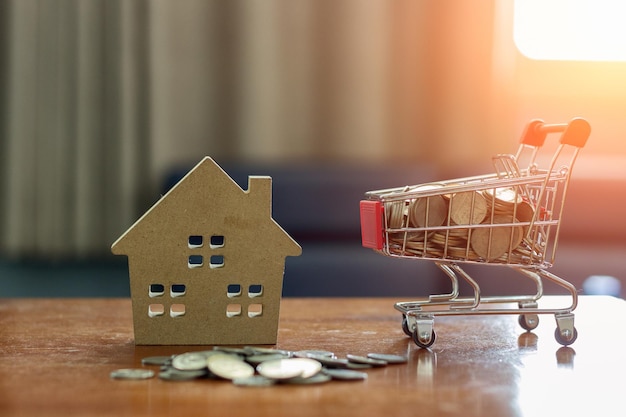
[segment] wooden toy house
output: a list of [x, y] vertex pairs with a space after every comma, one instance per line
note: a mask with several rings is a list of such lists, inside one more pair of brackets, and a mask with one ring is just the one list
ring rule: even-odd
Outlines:
[[299, 256], [302, 248], [273, 220], [271, 210], [272, 178], [262, 176], [249, 176], [248, 190], [242, 190], [211, 158], [206, 157], [199, 163], [153, 206], [112, 245], [112, 253], [128, 256], [135, 343], [141, 345], [178, 345], [275, 344], [277, 339], [279, 312], [286, 256]]

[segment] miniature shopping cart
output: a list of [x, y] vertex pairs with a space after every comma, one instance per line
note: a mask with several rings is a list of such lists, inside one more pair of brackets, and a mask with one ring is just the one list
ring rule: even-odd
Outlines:
[[[565, 124], [546, 124], [540, 120], [532, 120], [526, 127], [516, 154], [501, 154], [493, 158], [494, 172], [486, 175], [366, 192], [366, 199], [360, 202], [362, 245], [390, 257], [432, 260], [452, 282], [452, 291], [444, 294], [433, 294], [422, 300], [395, 303], [395, 308], [402, 313], [402, 329], [420, 347], [427, 348], [435, 342], [434, 316], [482, 314], [519, 314], [519, 324], [528, 331], [538, 327], [538, 314], [554, 314], [557, 326], [554, 338], [564, 346], [572, 344], [577, 338], [573, 312], [577, 305], [577, 290], [571, 283], [547, 271], [554, 261], [564, 203], [573, 165], [591, 130], [587, 120], [576, 118]], [[533, 281], [536, 291], [533, 295], [481, 297], [480, 285], [459, 265], [467, 263], [486, 265], [505, 265]], [[544, 280], [564, 288], [571, 296], [571, 304], [565, 308], [551, 309], [539, 308], [538, 300], [542, 297]], [[545, 139], [549, 133], [561, 133], [558, 145], [546, 160], [543, 152]], [[460, 296], [459, 279], [466, 281], [473, 291], [473, 296]], [[496, 304], [517, 303], [515, 308], [500, 307]]]

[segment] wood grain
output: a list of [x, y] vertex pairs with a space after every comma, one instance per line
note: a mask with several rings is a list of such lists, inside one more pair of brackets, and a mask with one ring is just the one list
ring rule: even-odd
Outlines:
[[[130, 299], [0, 299], [0, 416], [11, 416], [217, 416], [382, 416], [468, 416], [581, 415], [586, 412], [604, 416], [623, 415], [621, 376], [626, 374], [623, 349], [626, 339], [626, 306], [623, 300], [606, 297], [581, 297], [576, 316], [579, 338], [570, 348], [561, 348], [554, 339], [554, 318], [540, 315], [541, 323], [533, 333], [526, 333], [518, 326], [515, 315], [442, 317], [436, 319], [437, 340], [431, 350], [418, 349], [401, 330], [401, 317], [393, 308], [396, 299], [316, 298], [283, 299], [277, 348], [298, 350], [310, 348], [332, 350], [339, 356], [377, 352], [409, 355], [409, 363], [368, 370], [368, 380], [356, 382], [334, 382], [313, 386], [278, 386], [262, 388], [242, 388], [225, 381], [203, 380], [188, 382], [167, 382], [156, 378], [142, 381], [117, 381], [109, 378], [109, 373], [117, 368], [140, 367], [142, 357], [206, 349], [201, 346], [134, 346]], [[560, 299], [547, 297], [546, 303], [559, 303]]]

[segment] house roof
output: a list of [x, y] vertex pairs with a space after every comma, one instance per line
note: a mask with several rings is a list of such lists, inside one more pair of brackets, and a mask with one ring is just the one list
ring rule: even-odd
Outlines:
[[301, 254], [301, 247], [272, 219], [272, 178], [265, 176], [249, 176], [248, 190], [243, 190], [211, 157], [205, 157], [147, 211], [124, 233], [112, 244], [112, 253], [129, 255], [134, 252], [138, 242], [145, 241], [148, 235], [172, 233], [181, 224], [192, 221], [200, 227], [218, 224], [236, 231], [248, 232], [263, 229], [263, 245], [268, 245], [281, 256], [297, 256]]

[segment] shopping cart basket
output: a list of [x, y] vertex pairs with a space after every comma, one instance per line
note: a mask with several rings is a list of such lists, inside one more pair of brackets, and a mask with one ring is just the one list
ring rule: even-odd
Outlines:
[[[366, 199], [360, 202], [362, 245], [390, 257], [432, 260], [452, 282], [452, 291], [444, 294], [433, 294], [422, 300], [395, 303], [395, 308], [402, 313], [402, 329], [420, 347], [427, 348], [435, 342], [434, 316], [484, 314], [519, 314], [519, 323], [526, 331], [538, 327], [538, 314], [554, 314], [557, 325], [555, 339], [564, 346], [572, 344], [577, 338], [573, 312], [577, 305], [577, 290], [573, 284], [547, 271], [554, 261], [564, 203], [573, 165], [591, 130], [587, 120], [576, 118], [565, 124], [546, 124], [540, 120], [532, 120], [525, 128], [516, 154], [500, 154], [493, 158], [494, 172], [486, 175], [366, 192]], [[489, 265], [505, 265], [533, 281], [536, 291], [533, 295], [481, 297], [480, 285], [459, 265], [466, 263]], [[571, 296], [571, 305], [556, 309], [539, 308], [538, 300], [542, 297], [544, 279], [566, 290]], [[553, 155], [543, 155], [544, 143], [549, 133], [562, 133]], [[460, 296], [459, 279], [466, 281], [473, 291], [473, 296]], [[494, 303], [517, 303], [515, 308], [498, 307]]]

